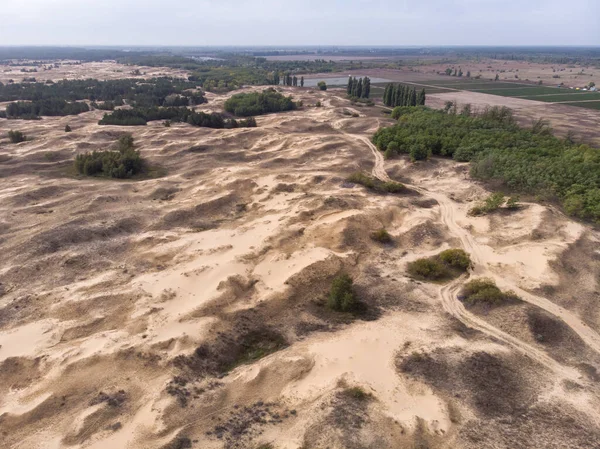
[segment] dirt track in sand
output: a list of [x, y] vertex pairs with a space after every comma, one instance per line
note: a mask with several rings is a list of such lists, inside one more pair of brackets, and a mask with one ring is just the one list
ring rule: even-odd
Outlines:
[[[192, 448], [253, 447], [270, 440], [278, 448], [316, 447], [409, 447], [426, 442], [431, 447], [483, 447], [475, 435], [483, 431], [490, 446], [551, 447], [592, 447], [598, 432], [600, 394], [592, 370], [600, 366], [598, 309], [587, 309], [585, 325], [580, 308], [555, 303], [540, 296], [540, 290], [568, 288], [555, 268], [571, 248], [598, 243], [598, 233], [541, 205], [529, 204], [509, 217], [468, 217], [469, 206], [487, 192], [463, 177], [463, 166], [443, 159], [413, 165], [404, 160], [386, 161], [370, 142], [370, 133], [388, 121], [378, 108], [355, 107], [332, 93], [285, 89], [305, 102], [303, 110], [259, 117], [257, 129], [211, 130], [179, 125], [129, 128], [143, 157], [167, 170], [162, 178], [131, 182], [71, 178], [67, 170], [74, 153], [109, 147], [125, 130], [96, 125], [100, 112], [33, 123], [0, 121], [0, 133], [17, 125], [35, 139], [16, 146], [0, 141], [2, 260], [0, 267], [0, 429], [8, 448], [76, 447], [159, 448], [181, 437], [197, 441]], [[462, 280], [443, 286], [417, 283], [404, 276], [406, 262], [460, 245], [470, 252], [476, 265], [474, 275], [493, 276], [503, 288], [514, 288], [526, 301], [521, 307], [543, 308], [565, 325], [569, 339], [554, 345], [538, 341], [526, 322], [515, 321], [510, 308], [484, 313], [465, 310], [455, 297]], [[238, 347], [240, 339], [266, 326], [282, 335], [286, 343], [274, 354], [221, 375], [208, 365]], [[351, 273], [370, 313], [358, 319], [330, 313], [321, 305], [332, 277], [341, 270]], [[400, 179], [421, 195], [375, 195], [343, 181], [347, 175], [360, 169], [382, 179]], [[598, 264], [593, 255], [580, 255], [579, 265], [568, 264], [570, 276], [581, 275], [577, 296], [589, 297], [598, 287], [592, 275]], [[343, 395], [344, 386], [359, 385], [374, 396], [371, 402], [361, 404]], [[382, 246], [369, 239], [369, 233], [383, 226], [395, 237], [394, 246]], [[481, 399], [501, 396], [512, 402], [490, 417]], [[419, 368], [407, 374], [397, 370], [397, 359], [406, 359], [421, 353]], [[513, 391], [503, 394], [476, 376], [481, 369]], [[475, 380], [467, 385], [437, 381], [435, 371]], [[226, 97], [213, 95], [204, 110], [219, 110]], [[491, 355], [495, 362], [482, 368], [480, 352]], [[568, 358], [555, 356], [570, 344]], [[208, 346], [196, 356], [194, 350], [204, 342]], [[422, 367], [432, 357], [435, 370]], [[360, 118], [350, 118], [344, 111], [359, 112]], [[61, 132], [68, 121], [74, 133]]]

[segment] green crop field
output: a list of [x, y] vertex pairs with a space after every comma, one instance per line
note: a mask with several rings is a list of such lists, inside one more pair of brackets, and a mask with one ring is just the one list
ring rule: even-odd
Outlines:
[[570, 93], [551, 95], [533, 95], [521, 96], [518, 98], [547, 102], [562, 102], [571, 101], [594, 100], [600, 100], [600, 93], [592, 92], [583, 92], [581, 93]]
[[585, 108], [590, 109], [600, 110], [600, 100], [598, 101], [577, 102], [571, 103], [564, 103], [562, 104], [573, 106], [581, 107]]

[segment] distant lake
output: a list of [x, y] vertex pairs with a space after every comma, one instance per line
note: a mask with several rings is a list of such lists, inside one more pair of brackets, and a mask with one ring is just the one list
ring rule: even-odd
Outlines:
[[[348, 76], [343, 77], [325, 78], [315, 78], [307, 79], [305, 76], [305, 80], [304, 87], [316, 87], [319, 81], [325, 81], [328, 86], [346, 86], [348, 82]], [[380, 78], [372, 77], [374, 78], [370, 78], [372, 84], [375, 83], [381, 83], [392, 82], [391, 80]], [[363, 76], [356, 76], [357, 79]]]

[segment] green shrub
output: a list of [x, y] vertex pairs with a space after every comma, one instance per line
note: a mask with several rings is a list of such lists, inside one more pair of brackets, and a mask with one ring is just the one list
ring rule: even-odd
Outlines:
[[362, 185], [368, 188], [377, 192], [384, 193], [392, 193], [392, 194], [405, 192], [407, 189], [403, 184], [392, 181], [383, 182], [376, 178], [367, 175], [360, 172], [356, 172], [349, 176], [347, 180], [353, 183]]
[[422, 258], [409, 263], [407, 266], [408, 273], [412, 276], [418, 278], [422, 278], [430, 280], [438, 280], [449, 277], [450, 274], [446, 266], [440, 261], [433, 258]]
[[391, 159], [393, 158], [399, 154], [399, 148], [397, 143], [393, 141], [387, 145], [387, 149], [385, 150], [384, 157], [386, 159]]
[[[473, 207], [469, 212], [469, 214], [475, 216], [484, 215], [493, 212], [497, 210], [503, 205], [505, 201], [505, 197], [503, 193], [499, 192], [495, 192], [489, 196], [480, 204]], [[516, 204], [516, 200], [510, 205]]]
[[18, 143], [26, 141], [26, 136], [20, 131], [15, 131], [12, 130], [8, 131], [8, 136], [11, 142], [14, 143]]
[[329, 308], [336, 311], [349, 312], [355, 309], [357, 302], [353, 289], [353, 280], [348, 274], [341, 274], [334, 279], [332, 283], [327, 303]]
[[429, 152], [425, 146], [420, 144], [416, 144], [411, 147], [409, 154], [412, 162], [413, 161], [414, 162], [418, 160], [423, 160], [428, 158], [429, 156]]
[[325, 81], [319, 81], [317, 84], [318, 88], [322, 91], [326, 91], [327, 89], [327, 85]]
[[509, 209], [517, 209], [520, 207], [519, 200], [520, 199], [519, 196], [510, 196], [506, 203], [506, 207]]
[[348, 387], [343, 391], [343, 395], [352, 399], [359, 401], [366, 401], [372, 398], [372, 395], [364, 390], [361, 386], [356, 386], [354, 387]]
[[72, 131], [71, 127], [68, 124], [65, 126], [65, 130], [63, 130], [67, 133]]
[[347, 179], [349, 182], [362, 185], [370, 189], [374, 189], [375, 187], [375, 178], [373, 178], [369, 176], [359, 172], [356, 172], [351, 175]]
[[390, 193], [400, 193], [406, 190], [405, 186], [403, 184], [392, 181], [389, 181], [384, 183], [380, 186], [383, 191]]
[[407, 265], [407, 270], [410, 275], [416, 278], [435, 281], [454, 278], [467, 271], [472, 265], [469, 255], [461, 249], [449, 249], [431, 257], [418, 259], [412, 262]]
[[371, 234], [371, 239], [380, 243], [388, 244], [393, 242], [392, 236], [383, 228], [376, 231]]
[[475, 279], [465, 284], [459, 297], [461, 301], [470, 306], [479, 304], [492, 305], [498, 305], [519, 301], [520, 299], [513, 291], [503, 292], [498, 288], [492, 279], [484, 278], [479, 279]]
[[469, 256], [464, 250], [460, 249], [449, 249], [441, 252], [438, 256], [441, 261], [448, 266], [464, 271], [471, 267], [471, 261]]

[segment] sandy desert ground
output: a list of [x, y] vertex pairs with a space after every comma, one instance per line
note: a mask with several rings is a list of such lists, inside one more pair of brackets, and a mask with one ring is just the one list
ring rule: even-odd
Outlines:
[[[145, 79], [164, 76], [187, 78], [188, 74], [187, 71], [163, 67], [152, 67], [120, 64], [113, 61], [89, 62], [85, 62], [78, 64], [74, 64], [78, 61], [58, 61], [59, 67], [54, 67], [52, 63], [47, 63], [40, 67], [36, 67], [29, 65], [12, 65], [0, 64], [0, 82], [6, 83], [11, 79], [15, 82], [20, 82], [24, 78], [34, 77], [39, 82], [44, 82], [50, 80], [56, 82], [65, 79], [72, 80], [85, 79], [91, 76], [99, 80], [111, 80], [125, 78], [123, 77]], [[21, 69], [30, 70], [35, 68], [38, 72], [22, 72]], [[50, 70], [44, 70], [44, 68], [52, 67]], [[139, 69], [139, 75], [136, 74]]]
[[[3, 448], [257, 448], [269, 442], [276, 448], [600, 448], [600, 232], [568, 218], [551, 206], [528, 203], [515, 212], [475, 218], [466, 214], [471, 205], [488, 193], [466, 176], [467, 165], [439, 159], [413, 164], [405, 160], [385, 161], [369, 140], [375, 129], [390, 122], [379, 108], [355, 107], [335, 93], [283, 88], [305, 103], [301, 110], [259, 117], [254, 129], [215, 130], [178, 124], [166, 129], [159, 123], [130, 128], [97, 126], [101, 111], [34, 122], [0, 121], [0, 135], [17, 126], [34, 139], [14, 146], [0, 139], [0, 433]], [[465, 248], [475, 263], [470, 277], [486, 276], [521, 295], [523, 302], [491, 309], [465, 309], [456, 298], [464, 277], [443, 285], [415, 281], [406, 276], [406, 263], [451, 247]], [[75, 153], [110, 147], [124, 132], [132, 132], [141, 155], [165, 172], [157, 179], [126, 181], [72, 177], [69, 170]], [[358, 316], [334, 313], [323, 306], [332, 278], [341, 271], [351, 274], [366, 310]], [[344, 180], [357, 169], [405, 183], [409, 190], [402, 195], [377, 195]], [[369, 239], [370, 232], [384, 227], [394, 236], [394, 245], [382, 245]], [[210, 95], [205, 110], [220, 110], [226, 96]], [[248, 364], [261, 351], [273, 353]], [[68, 122], [74, 132], [62, 132]]]

